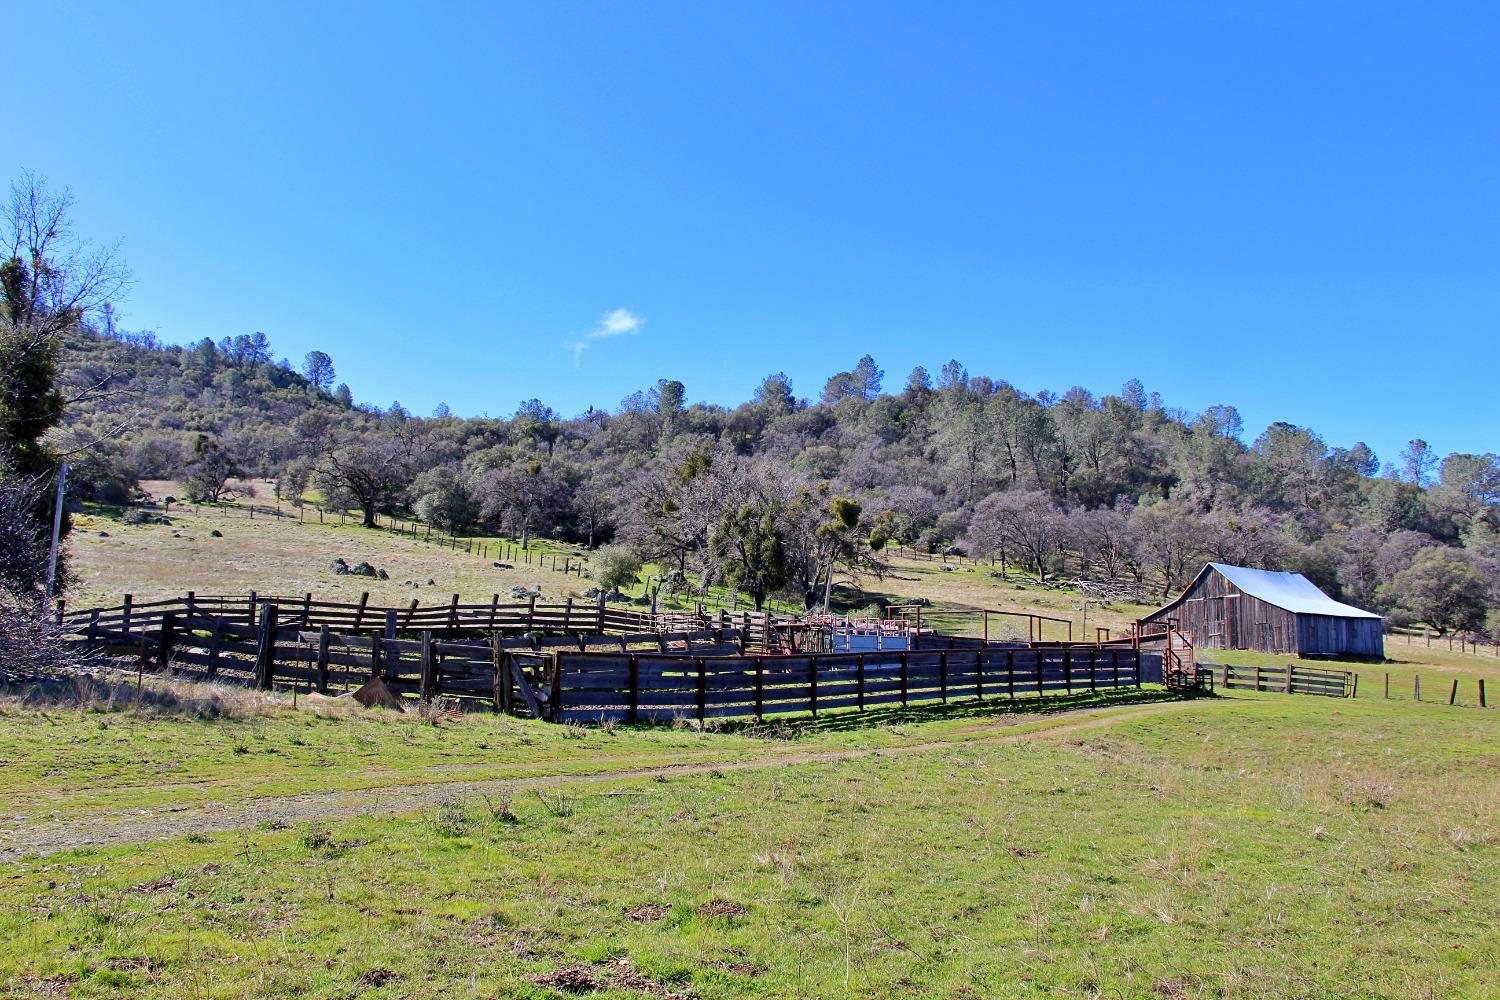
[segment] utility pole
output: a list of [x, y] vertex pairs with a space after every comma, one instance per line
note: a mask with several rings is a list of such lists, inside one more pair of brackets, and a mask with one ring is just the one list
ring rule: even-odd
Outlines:
[[60, 466], [58, 480], [49, 553], [48, 574], [46, 593], [46, 607], [51, 610], [55, 587], [61, 524], [66, 480], [70, 468], [65, 460]]

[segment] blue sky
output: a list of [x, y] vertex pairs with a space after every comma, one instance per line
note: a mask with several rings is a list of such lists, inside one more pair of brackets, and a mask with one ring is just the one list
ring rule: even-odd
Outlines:
[[770, 371], [785, 370], [802, 396], [868, 351], [897, 388], [917, 363], [934, 370], [950, 357], [1025, 389], [1113, 391], [1130, 376], [1189, 411], [1225, 401], [1241, 408], [1249, 438], [1276, 419], [1312, 426], [1333, 445], [1365, 440], [1386, 460], [1418, 434], [1442, 451], [1495, 451], [1500, 422], [1490, 396], [1500, 374], [1500, 17], [1493, 5], [1217, 4], [671, 4], [399, 5], [11, 4], [6, 61], [12, 111], [0, 171], [36, 170], [75, 194], [79, 229], [119, 244], [136, 277], [124, 324], [179, 341], [264, 330], [281, 356], [325, 350], [361, 401], [500, 415], [536, 395], [569, 415], [666, 378], [682, 379], [692, 400], [739, 402]]

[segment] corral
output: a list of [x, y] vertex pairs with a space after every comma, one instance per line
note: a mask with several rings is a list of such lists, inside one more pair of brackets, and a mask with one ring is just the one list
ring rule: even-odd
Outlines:
[[83, 648], [134, 654], [138, 668], [215, 680], [233, 679], [267, 691], [278, 687], [325, 693], [348, 690], [378, 677], [389, 690], [427, 702], [441, 696], [486, 703], [495, 710], [556, 721], [660, 721], [681, 718], [747, 717], [983, 698], [1031, 696], [1157, 684], [1192, 687], [1202, 683], [1193, 665], [1191, 647], [1171, 631], [1095, 643], [1013, 642], [944, 635], [895, 619], [876, 629], [890, 645], [865, 651], [833, 652], [835, 635], [854, 631], [825, 619], [779, 620], [767, 613], [654, 615], [593, 604], [479, 604], [395, 608], [298, 598], [187, 595], [183, 598], [62, 613], [61, 623]]

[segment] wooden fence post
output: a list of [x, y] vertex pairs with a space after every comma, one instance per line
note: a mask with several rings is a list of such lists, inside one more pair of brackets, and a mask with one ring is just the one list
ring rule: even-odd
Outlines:
[[1485, 678], [1478, 678], [1478, 684], [1479, 702], [1481, 708], [1487, 708], [1485, 685]]
[[328, 694], [330, 669], [329, 660], [330, 636], [330, 627], [325, 623], [319, 627], [319, 634], [316, 666], [317, 670], [317, 689], [320, 694]]
[[639, 655], [632, 654], [629, 658], [629, 700], [628, 721], [634, 723], [638, 721], [639, 715], [640, 682], [639, 667]]
[[[387, 647], [383, 640], [380, 646], [382, 670], [381, 675], [389, 680], [395, 680], [394, 658], [400, 654], [395, 653], [393, 647]], [[397, 634], [397, 613], [395, 609], [388, 609], [386, 617], [386, 623], [382, 639], [394, 642]]]
[[564, 633], [568, 633], [570, 629], [573, 604], [573, 599], [570, 595], [566, 600], [564, 611], [563, 626]]
[[1072, 685], [1071, 680], [1072, 666], [1071, 649], [1065, 648], [1063, 652], [1063, 672], [1065, 684], [1065, 691], [1068, 695], [1072, 693]]
[[1044, 695], [1044, 677], [1043, 654], [1040, 649], [1034, 650], [1035, 658], [1035, 679], [1038, 696]]
[[128, 593], [124, 595], [122, 609], [122, 623], [121, 627], [127, 641], [131, 623], [133, 598], [132, 595]]
[[1293, 678], [1294, 672], [1294, 664], [1288, 663], [1286, 670], [1284, 693], [1289, 694], [1293, 693], [1294, 682]]
[[700, 723], [704, 722], [706, 718], [706, 668], [704, 659], [700, 657], [694, 657], [697, 670], [697, 716]]
[[168, 611], [163, 617], [160, 627], [157, 657], [157, 664], [158, 670], [166, 670], [169, 666], [175, 631], [175, 616]]
[[527, 630], [534, 630], [534, 625], [536, 602], [536, 598], [534, 594], [529, 599], [527, 618]]
[[907, 651], [900, 651], [900, 694], [901, 704], [903, 708], [907, 707], [908, 691], [908, 659], [909, 655]]
[[252, 590], [248, 593], [247, 606], [247, 615], [246, 624], [251, 627], [257, 626], [257, 596], [256, 591]]
[[419, 690], [419, 700], [424, 703], [430, 703], [437, 690], [437, 680], [431, 630], [423, 630], [420, 635]]
[[210, 636], [207, 671], [207, 677], [211, 680], [216, 678], [218, 672], [222, 637], [222, 620], [215, 619]]
[[369, 597], [369, 592], [362, 592], [360, 599], [357, 606], [354, 620], [353, 629], [356, 631], [360, 629], [362, 621]]
[[942, 702], [946, 704], [948, 697], [948, 665], [946, 652], [941, 652], [939, 661], [940, 673], [940, 698]]
[[865, 711], [865, 691], [866, 685], [865, 662], [863, 654], [857, 654], [856, 659], [857, 693], [857, 706], [859, 711]]
[[453, 631], [457, 629], [458, 621], [458, 610], [460, 595], [455, 593], [452, 597], [449, 616], [449, 630]]
[[1458, 680], [1456, 677], [1452, 682], [1452, 685], [1448, 705], [1451, 706], [1455, 705], [1458, 686]]
[[492, 675], [492, 695], [493, 711], [497, 713], [507, 712], [509, 708], [509, 682], [504, 670], [504, 655], [502, 651], [498, 634], [491, 632], [490, 639]]
[[259, 642], [256, 667], [256, 686], [262, 690], [269, 690], [273, 687], [277, 633], [277, 607], [273, 604], [268, 603], [262, 606], [259, 630]]
[[755, 661], [755, 677], [754, 682], [755, 704], [755, 714], [758, 722], [763, 721], [764, 683], [764, 657], [756, 656]]
[[816, 718], [817, 712], [818, 682], [818, 655], [810, 655], [809, 660], [809, 674], [810, 708], [812, 715]]

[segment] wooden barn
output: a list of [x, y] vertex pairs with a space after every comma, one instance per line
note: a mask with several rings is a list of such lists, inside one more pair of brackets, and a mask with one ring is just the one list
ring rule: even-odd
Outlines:
[[1209, 562], [1176, 600], [1142, 620], [1144, 625], [1172, 621], [1177, 629], [1188, 634], [1196, 648], [1245, 649], [1312, 657], [1323, 656], [1383, 657], [1383, 617], [1333, 600], [1301, 574], [1252, 569]]

